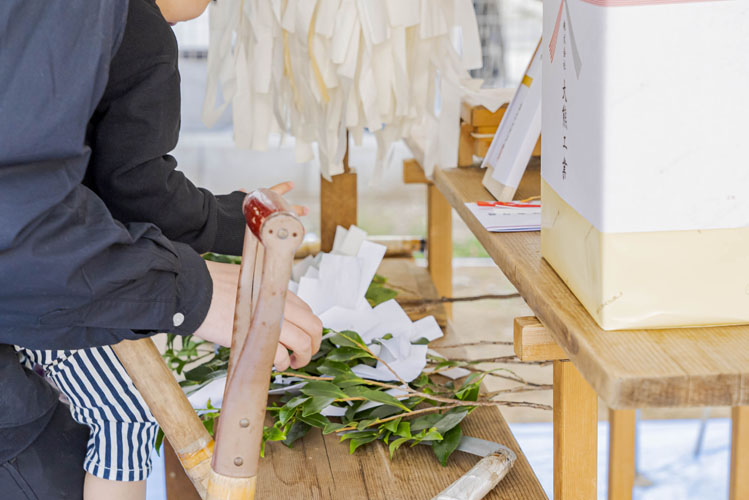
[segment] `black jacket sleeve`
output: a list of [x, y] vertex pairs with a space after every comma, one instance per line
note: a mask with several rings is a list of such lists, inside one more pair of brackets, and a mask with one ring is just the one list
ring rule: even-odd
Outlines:
[[89, 139], [92, 146], [92, 156], [86, 182], [105, 202], [115, 218], [123, 222], [153, 222], [171, 240], [186, 243], [200, 253], [212, 251], [237, 255], [241, 254], [245, 222], [240, 208], [245, 194], [238, 192], [223, 196], [215, 196], [207, 190], [198, 188], [179, 171], [175, 160], [169, 153], [177, 144], [180, 122], [180, 79], [177, 65], [178, 54], [175, 36], [152, 0], [131, 0], [127, 26], [121, 47], [112, 62], [108, 86], [90, 124]]
[[188, 245], [170, 242], [155, 225], [143, 223], [123, 224], [115, 220], [101, 199], [81, 184], [91, 152], [85, 143], [86, 126], [105, 88], [111, 60], [119, 44], [127, 1], [101, 0], [16, 0], [0, 3], [0, 17], [3, 21], [0, 66], [14, 71], [0, 71], [0, 271], [0, 341], [34, 348], [65, 349], [106, 344], [137, 336], [131, 330], [191, 333], [202, 323], [211, 302], [212, 284], [204, 262]]

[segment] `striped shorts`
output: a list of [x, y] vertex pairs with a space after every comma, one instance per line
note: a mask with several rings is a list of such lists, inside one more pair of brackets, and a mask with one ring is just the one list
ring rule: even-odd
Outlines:
[[32, 350], [16, 347], [22, 362], [31, 367], [37, 364], [41, 365], [45, 373], [68, 399], [72, 416], [78, 422], [88, 426], [90, 430], [84, 467], [88, 473], [104, 479], [122, 481], [138, 481], [146, 479], [151, 469], [150, 458], [158, 428], [154, 417], [111, 347], [105, 346], [96, 348], [75, 350]]

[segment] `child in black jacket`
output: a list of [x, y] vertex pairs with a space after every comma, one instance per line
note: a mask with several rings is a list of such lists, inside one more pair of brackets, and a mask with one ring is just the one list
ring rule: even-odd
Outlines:
[[[215, 196], [206, 190], [195, 187], [176, 167], [176, 160], [167, 153], [176, 147], [179, 130], [180, 98], [177, 44], [171, 29], [162, 15], [163, 10], [175, 22], [200, 13], [207, 4], [205, 0], [149, 0], [130, 0], [127, 23], [120, 47], [112, 61], [106, 90], [90, 122], [87, 136], [91, 156], [84, 183], [104, 201], [115, 219], [123, 223], [148, 222], [156, 225], [170, 240], [188, 244], [199, 253], [210, 251], [237, 255], [241, 253], [245, 222], [241, 210], [244, 193], [238, 191], [224, 196]], [[70, 400], [73, 419], [90, 427], [90, 435], [84, 467], [87, 472], [84, 493], [86, 499], [145, 498], [145, 480], [150, 470], [150, 458], [157, 427], [150, 411], [110, 347], [61, 351], [18, 349], [30, 364], [40, 364]], [[304, 303], [291, 294], [289, 299], [302, 314], [295, 319], [287, 316], [285, 323], [287, 342], [279, 347], [275, 365], [279, 368], [304, 366], [319, 346], [321, 325]], [[237, 273], [236, 266], [209, 263], [212, 267], [225, 266], [218, 272]], [[175, 314], [173, 319], [176, 327], [184, 319]], [[232, 317], [233, 301], [225, 312]], [[285, 346], [295, 352], [289, 359]], [[283, 192], [291, 188], [288, 184], [279, 187]]]

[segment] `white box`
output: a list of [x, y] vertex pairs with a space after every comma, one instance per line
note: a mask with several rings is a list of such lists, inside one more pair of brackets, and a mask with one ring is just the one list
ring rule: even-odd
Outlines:
[[737, 0], [544, 0], [544, 36], [542, 128], [542, 254], [604, 329], [749, 323], [749, 155], [749, 1]]

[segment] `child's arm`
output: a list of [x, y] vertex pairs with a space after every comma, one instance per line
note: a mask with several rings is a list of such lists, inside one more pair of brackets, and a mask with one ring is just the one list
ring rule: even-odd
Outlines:
[[177, 68], [177, 44], [171, 29], [164, 20], [155, 5], [142, 1], [130, 8], [127, 29], [120, 49], [112, 62], [107, 89], [90, 124], [89, 135], [92, 151], [86, 183], [101, 196], [115, 217], [122, 222], [148, 221], [157, 225], [169, 239], [189, 244], [200, 253], [207, 251], [234, 254], [240, 254], [245, 223], [241, 211], [242, 193], [237, 192], [224, 196], [215, 196], [206, 190], [198, 188], [176, 169], [178, 163], [168, 154], [177, 144], [180, 121], [180, 80]]

